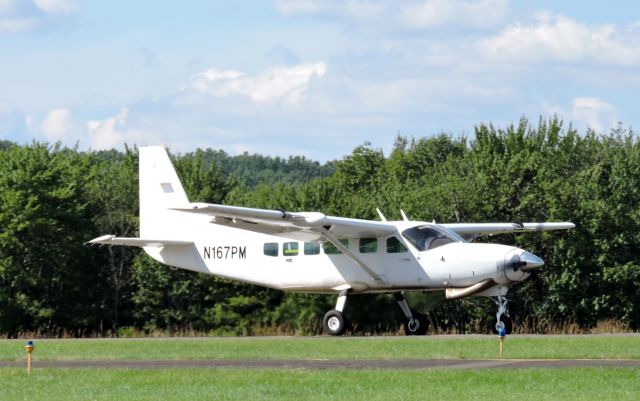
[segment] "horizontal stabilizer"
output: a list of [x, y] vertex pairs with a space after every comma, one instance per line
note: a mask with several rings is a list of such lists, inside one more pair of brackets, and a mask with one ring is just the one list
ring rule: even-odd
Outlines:
[[134, 238], [117, 237], [113, 235], [104, 235], [88, 242], [88, 244], [117, 245], [143, 247], [156, 247], [188, 245], [194, 244], [192, 241], [183, 241], [154, 239]]

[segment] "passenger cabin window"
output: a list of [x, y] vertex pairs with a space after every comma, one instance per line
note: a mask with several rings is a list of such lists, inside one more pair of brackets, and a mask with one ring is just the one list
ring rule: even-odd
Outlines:
[[264, 255], [268, 256], [277, 257], [278, 255], [278, 243], [265, 243], [263, 249]]
[[318, 243], [313, 243], [305, 242], [304, 245], [304, 255], [318, 255], [320, 252], [320, 244]]
[[443, 245], [456, 241], [455, 239], [451, 238], [444, 233], [428, 226], [421, 226], [408, 229], [402, 232], [402, 235], [414, 246], [420, 251], [424, 251], [436, 248]]
[[373, 253], [377, 252], [377, 238], [361, 238], [359, 241], [359, 249], [360, 253]]
[[298, 242], [285, 242], [287, 243], [283, 243], [283, 255], [286, 256], [297, 256], [299, 247], [298, 246]]
[[[326, 242], [323, 244], [324, 252], [324, 253], [328, 255], [337, 254], [341, 254], [342, 252], [334, 245], [330, 242]], [[340, 239], [339, 241], [346, 247], [348, 247], [348, 239]]]
[[387, 253], [403, 253], [408, 251], [407, 247], [396, 237], [394, 236], [395, 237], [391, 237], [386, 240], [386, 247]]

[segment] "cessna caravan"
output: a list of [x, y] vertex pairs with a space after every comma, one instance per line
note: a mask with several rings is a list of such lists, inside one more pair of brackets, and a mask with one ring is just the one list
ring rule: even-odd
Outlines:
[[447, 300], [480, 295], [495, 298], [498, 308], [496, 316], [495, 331], [503, 329], [510, 334], [513, 325], [506, 313], [508, 291], [514, 285], [528, 278], [533, 271], [544, 265], [543, 260], [528, 251], [509, 245], [470, 242], [479, 237], [504, 233], [566, 230], [576, 226], [569, 222], [521, 223], [464, 223], [440, 224], [409, 220], [403, 211], [401, 221], [388, 221], [378, 209], [380, 221], [329, 216], [319, 212], [300, 212], [261, 209], [206, 203], [190, 203], [165, 148], [159, 145], [139, 148], [140, 237], [128, 238], [104, 235], [89, 242], [93, 244], [119, 245], [142, 247], [152, 258], [167, 265], [286, 291], [337, 294], [336, 307], [327, 312], [323, 320], [324, 331], [331, 335], [342, 335], [347, 329], [345, 310], [348, 295], [369, 293], [389, 293], [394, 295], [405, 317], [405, 334], [426, 334], [428, 322], [425, 316], [411, 311], [404, 297], [404, 292], [444, 290]]

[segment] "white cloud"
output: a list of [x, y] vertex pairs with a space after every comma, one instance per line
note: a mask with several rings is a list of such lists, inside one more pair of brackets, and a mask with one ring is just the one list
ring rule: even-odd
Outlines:
[[72, 0], [33, 0], [34, 4], [42, 11], [47, 14], [54, 15], [69, 15], [75, 13], [78, 9], [78, 5]]
[[429, 0], [404, 6], [401, 10], [401, 21], [410, 28], [430, 28], [448, 25], [460, 25], [474, 27], [492, 27], [505, 18], [509, 10], [509, 4], [508, 0], [490, 0], [470, 1], [448, 0]]
[[89, 136], [90, 147], [97, 150], [104, 149], [119, 148], [125, 141], [125, 135], [124, 133], [128, 109], [124, 107], [117, 115], [101, 120], [93, 120], [87, 121], [86, 126], [88, 130]]
[[508, 27], [496, 36], [480, 40], [477, 47], [480, 54], [484, 54], [490, 58], [518, 63], [541, 62], [551, 60], [568, 63], [587, 62], [604, 65], [612, 65], [631, 66], [640, 64], [640, 36], [634, 33], [635, 29], [633, 25], [626, 29], [621, 29], [611, 24], [591, 26], [562, 15], [556, 15], [546, 12], [541, 12], [536, 17], [535, 23], [531, 25], [516, 24]]
[[90, 148], [96, 150], [118, 148], [122, 148], [125, 143], [134, 144], [138, 144], [157, 143], [164, 133], [160, 131], [157, 135], [153, 135], [149, 130], [132, 127], [130, 123], [130, 112], [129, 108], [122, 108], [119, 113], [114, 116], [101, 120], [91, 120], [86, 122], [86, 128], [88, 132], [88, 142]]
[[596, 97], [578, 97], [573, 99], [572, 104], [572, 116], [576, 119], [595, 131], [601, 131], [610, 129], [615, 127], [618, 122], [617, 114], [615, 109], [612, 104], [607, 103]]
[[72, 118], [71, 111], [63, 108], [57, 108], [49, 111], [46, 116], [41, 125], [41, 130], [48, 140], [52, 142], [72, 140], [77, 133], [74, 128], [74, 124]]
[[269, 103], [282, 102], [288, 104], [298, 104], [304, 100], [310, 83], [314, 76], [320, 78], [326, 73], [327, 67], [325, 63], [318, 62], [287, 66], [276, 67], [255, 76], [250, 76], [238, 71], [230, 70], [224, 71], [210, 69], [195, 75], [191, 79], [191, 88], [197, 92], [208, 94], [215, 97], [222, 97], [239, 96], [246, 97], [257, 103]]
[[588, 129], [598, 132], [604, 132], [617, 127], [619, 121], [618, 114], [618, 110], [611, 104], [597, 97], [594, 96], [590, 97], [576, 97], [567, 103], [560, 105], [547, 102], [543, 102], [542, 108], [544, 114], [551, 115], [557, 115], [570, 121], [579, 132], [584, 132]]
[[32, 31], [47, 25], [59, 23], [69, 16], [78, 11], [78, 4], [73, 0], [36, 0], [28, 1], [0, 0], [0, 33], [14, 34], [24, 32]]

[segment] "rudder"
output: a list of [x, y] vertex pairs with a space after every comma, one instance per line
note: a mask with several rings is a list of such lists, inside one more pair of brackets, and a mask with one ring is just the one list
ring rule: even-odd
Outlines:
[[164, 146], [139, 147], [139, 192], [140, 214], [140, 238], [171, 238], [178, 234], [179, 221], [177, 213], [169, 208], [183, 207], [189, 202], [186, 193]]

